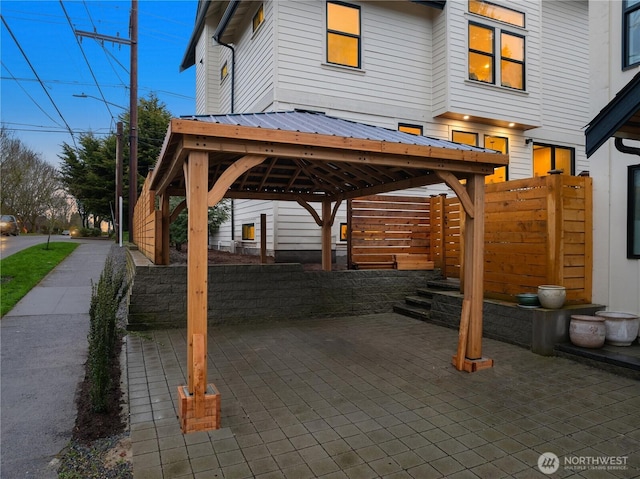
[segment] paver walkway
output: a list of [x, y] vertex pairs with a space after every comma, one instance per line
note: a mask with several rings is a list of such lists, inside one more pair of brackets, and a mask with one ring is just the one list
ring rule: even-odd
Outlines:
[[[185, 329], [150, 332], [151, 339], [130, 335], [127, 340], [129, 397], [135, 478], [313, 478], [427, 478], [640, 477], [640, 383], [564, 359], [539, 356], [519, 347], [484, 339], [484, 355], [495, 359], [495, 368], [471, 374], [457, 371], [449, 364], [457, 343], [457, 332], [392, 313], [327, 320], [221, 326], [209, 328], [208, 380], [219, 388], [222, 398], [222, 429], [181, 435], [177, 418], [177, 386], [185, 383], [186, 367]], [[545, 467], [558, 466], [556, 474], [541, 474], [537, 460], [546, 452], [557, 455], [546, 457]], [[613, 461], [618, 465], [595, 468], [594, 462]]]

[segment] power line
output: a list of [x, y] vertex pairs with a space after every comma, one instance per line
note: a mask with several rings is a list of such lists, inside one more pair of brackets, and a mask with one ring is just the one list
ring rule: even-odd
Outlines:
[[23, 49], [7, 23], [3, 15], [0, 15], [0, 19], [2, 19], [2, 22], [17, 46], [24, 58], [27, 63], [38, 80], [39, 83], [65, 125], [67, 130], [70, 134], [75, 147], [77, 148], [73, 131], [67, 122], [42, 81], [39, 76]]
[[44, 114], [46, 116], [54, 123], [61, 126], [58, 122], [51, 117], [40, 105], [29, 93], [20, 83], [17, 79], [11, 72], [7, 66], [4, 62], [0, 62], [7, 72], [8, 72], [12, 79], [14, 79], [18, 85], [23, 91], [28, 98], [35, 104], [37, 108], [41, 110]]
[[115, 122], [115, 118], [113, 114], [110, 109], [103, 92], [90, 64], [82, 47], [81, 43], [75, 33], [75, 30], [72, 23], [70, 18], [65, 8], [62, 0], [59, 0], [59, 2], [74, 36], [84, 59], [86, 63], [97, 88], [113, 122]]

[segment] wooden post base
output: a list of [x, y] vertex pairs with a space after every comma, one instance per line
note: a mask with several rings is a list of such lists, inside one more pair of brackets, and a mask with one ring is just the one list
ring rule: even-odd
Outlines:
[[469, 372], [475, 372], [480, 370], [487, 369], [493, 367], [494, 361], [488, 358], [473, 359], [464, 358], [461, 368], [458, 367], [457, 362], [457, 356], [454, 355], [452, 358], [452, 364], [459, 370]]
[[212, 430], [220, 428], [220, 394], [213, 384], [209, 384], [206, 392], [204, 396], [204, 415], [201, 417], [196, 417], [196, 395], [189, 394], [187, 386], [178, 386], [179, 402], [179, 417], [181, 428], [183, 434], [200, 431]]

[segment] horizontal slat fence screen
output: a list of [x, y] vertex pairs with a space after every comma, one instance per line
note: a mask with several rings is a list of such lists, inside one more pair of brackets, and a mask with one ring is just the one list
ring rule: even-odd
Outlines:
[[592, 278], [592, 178], [560, 175], [545, 176], [486, 185], [485, 201], [485, 266], [484, 283], [485, 297], [513, 300], [516, 294], [524, 292], [536, 292], [539, 285], [544, 284], [564, 285], [567, 290], [567, 303], [591, 303]]
[[133, 223], [134, 241], [140, 251], [155, 264], [161, 264], [159, 243], [161, 240], [160, 228], [161, 222], [161, 212], [156, 209], [155, 193], [149, 189], [150, 177], [147, 177], [144, 184], [134, 210], [134, 219]]
[[409, 254], [430, 255], [430, 203], [429, 198], [384, 195], [375, 195], [349, 200], [348, 205], [349, 242], [349, 267], [362, 269], [375, 268], [394, 268], [394, 254]]

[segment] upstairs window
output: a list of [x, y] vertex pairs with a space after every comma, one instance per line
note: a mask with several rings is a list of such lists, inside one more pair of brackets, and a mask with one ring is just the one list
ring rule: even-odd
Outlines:
[[512, 27], [524, 28], [524, 13], [477, 0], [470, 0], [469, 5], [469, 11], [474, 14], [504, 23], [504, 25], [493, 26], [477, 22], [469, 22], [468, 35], [468, 79], [491, 84], [498, 84], [504, 87], [520, 90], [525, 90], [525, 37]]
[[253, 27], [253, 32], [256, 32], [259, 27], [261, 26], [264, 21], [264, 10], [263, 5], [260, 5], [259, 9], [253, 17], [252, 23]]
[[632, 259], [640, 259], [640, 165], [633, 165], [628, 167], [628, 220], [627, 229], [628, 233], [627, 250], [627, 258]]
[[623, 68], [631, 67], [640, 64], [640, 0], [626, 0], [623, 5]]
[[229, 72], [228, 69], [228, 63], [225, 61], [221, 68], [220, 73], [220, 80], [221, 82], [225, 80], [227, 77]]
[[533, 164], [534, 176], [545, 176], [551, 171], [561, 171], [561, 174], [568, 175], [573, 175], [575, 167], [575, 149], [566, 147], [534, 143], [533, 148]]
[[360, 7], [336, 2], [327, 2], [327, 43], [326, 47], [327, 55], [327, 63], [352, 67], [356, 68], [360, 68], [361, 64]]

